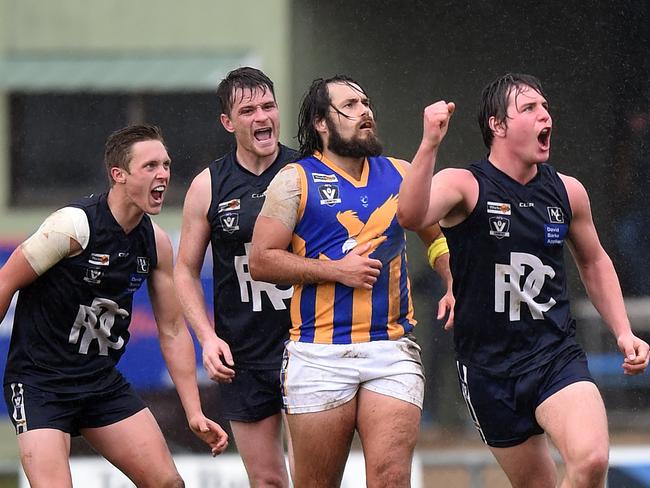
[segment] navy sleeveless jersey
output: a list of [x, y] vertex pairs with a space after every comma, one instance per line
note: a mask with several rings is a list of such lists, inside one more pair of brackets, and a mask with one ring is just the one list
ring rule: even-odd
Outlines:
[[268, 185], [275, 175], [288, 163], [297, 159], [297, 152], [282, 145], [276, 160], [259, 176], [248, 171], [237, 162], [235, 150], [209, 165], [212, 188], [212, 199], [208, 214], [211, 231], [211, 242], [213, 265], [214, 317], [217, 335], [229, 344], [236, 366], [249, 368], [280, 369], [284, 344], [287, 339], [290, 322], [288, 307], [293, 288], [252, 280], [248, 269], [248, 258], [254, 225], [263, 203]]
[[486, 159], [467, 167], [478, 181], [479, 195], [476, 206], [466, 220], [455, 226], [443, 229], [450, 248], [450, 266], [454, 278], [453, 289], [456, 297], [454, 339], [457, 357], [462, 362], [499, 376], [512, 376], [522, 374], [546, 363], [562, 350], [575, 344], [575, 321], [570, 314], [563, 255], [565, 238], [571, 222], [572, 213], [564, 184], [552, 166], [540, 163], [536, 177], [523, 186], [495, 167]]
[[107, 204], [107, 194], [85, 198], [70, 205], [82, 209], [89, 219], [90, 238], [86, 249], [79, 255], [63, 259], [19, 292], [5, 374], [4, 383], [21, 382], [47, 391], [66, 392], [85, 392], [108, 391], [121, 382], [121, 375], [115, 367], [123, 353], [130, 336], [128, 330], [132, 315], [132, 300], [134, 292], [142, 285], [157, 262], [154, 232], [150, 218], [145, 214], [137, 227], [127, 235], [114, 218]]

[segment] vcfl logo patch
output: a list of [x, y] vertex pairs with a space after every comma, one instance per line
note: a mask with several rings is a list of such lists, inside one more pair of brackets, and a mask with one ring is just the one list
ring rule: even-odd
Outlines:
[[219, 217], [223, 230], [228, 233], [231, 234], [239, 230], [239, 213], [227, 213], [219, 216]]
[[339, 192], [339, 188], [337, 185], [327, 184], [323, 184], [318, 187], [320, 198], [320, 204], [323, 205], [333, 206], [333, 205], [341, 203]]
[[87, 268], [86, 273], [83, 279], [84, 279], [85, 282], [93, 284], [99, 284], [101, 283], [101, 279], [103, 275], [103, 271], [97, 269]]
[[510, 237], [509, 229], [510, 225], [510, 220], [507, 218], [499, 216], [489, 218], [490, 230], [490, 235], [496, 237], [497, 239], [501, 239], [506, 237]]

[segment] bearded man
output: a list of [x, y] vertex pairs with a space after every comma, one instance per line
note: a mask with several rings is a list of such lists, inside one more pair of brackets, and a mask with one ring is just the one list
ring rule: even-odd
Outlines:
[[[291, 305], [291, 328], [281, 373], [283, 399], [294, 449], [296, 487], [339, 487], [355, 430], [359, 432], [366, 461], [367, 486], [410, 487], [411, 462], [419, 428], [424, 389], [424, 377], [419, 348], [413, 336], [414, 320], [407, 269], [405, 232], [396, 219], [399, 188], [408, 163], [383, 156], [370, 101], [360, 84], [346, 76], [315, 80], [301, 104], [298, 137], [302, 159], [283, 168], [269, 185], [265, 202], [254, 229], [249, 269], [253, 279], [295, 285]], [[432, 261], [450, 286], [447, 247], [438, 243]], [[418, 232], [427, 245], [441, 238], [438, 225], [434, 225]], [[439, 305], [439, 317], [453, 309], [453, 298], [449, 290]]]

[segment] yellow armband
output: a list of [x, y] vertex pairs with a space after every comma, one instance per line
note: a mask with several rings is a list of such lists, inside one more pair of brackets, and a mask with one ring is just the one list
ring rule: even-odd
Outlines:
[[428, 260], [431, 268], [435, 268], [435, 261], [442, 255], [449, 252], [446, 238], [443, 236], [438, 238], [432, 242], [428, 249]]

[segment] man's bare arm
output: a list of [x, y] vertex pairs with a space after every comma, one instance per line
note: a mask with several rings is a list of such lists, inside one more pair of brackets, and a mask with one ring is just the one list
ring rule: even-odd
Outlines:
[[203, 365], [210, 378], [219, 382], [231, 383], [234, 376], [234, 361], [228, 344], [219, 338], [209, 317], [200, 275], [211, 231], [207, 216], [211, 198], [211, 183], [209, 169], [204, 169], [193, 181], [188, 191], [184, 202], [181, 233], [178, 258], [174, 270], [174, 280], [178, 296], [181, 302], [184, 314], [195, 333], [202, 347]]
[[634, 335], [627, 315], [618, 278], [612, 262], [600, 243], [593, 221], [588, 195], [581, 183], [577, 179], [561, 175], [567, 191], [572, 209], [572, 217], [568, 237], [569, 245], [589, 297], [616, 339], [618, 347], [625, 357], [623, 365], [624, 373], [632, 375], [642, 373], [648, 367], [649, 348], [647, 343]]
[[152, 270], [148, 283], [150, 298], [158, 330], [161, 350], [171, 377], [179, 395], [190, 427], [195, 434], [210, 446], [213, 456], [221, 453], [227, 446], [228, 436], [219, 425], [205, 416], [202, 411], [196, 376], [196, 361], [193, 342], [183, 317], [182, 310], [174, 289], [173, 276], [173, 253], [171, 243], [168, 237], [158, 226], [154, 224], [158, 260], [156, 268]]
[[371, 289], [378, 278], [382, 264], [379, 260], [368, 258], [366, 254], [370, 251], [371, 243], [366, 243], [356, 247], [340, 260], [318, 259], [307, 258], [293, 254], [287, 250], [291, 240], [292, 233], [280, 220], [268, 217], [260, 216], [257, 220], [253, 235], [251, 255], [249, 261], [251, 275], [255, 280], [286, 284], [297, 284], [331, 282], [339, 282], [351, 287]]

